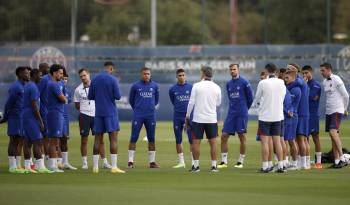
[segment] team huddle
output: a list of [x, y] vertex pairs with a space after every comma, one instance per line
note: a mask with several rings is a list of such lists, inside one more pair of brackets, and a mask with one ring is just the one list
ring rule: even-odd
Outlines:
[[[189, 140], [192, 162], [190, 172], [199, 172], [200, 143], [205, 133], [210, 147], [211, 163], [211, 171], [215, 172], [228, 167], [228, 137], [237, 133], [240, 143], [240, 155], [234, 167], [243, 169], [246, 152], [246, 137], [249, 114], [258, 116], [257, 140], [261, 142], [262, 167], [259, 171], [263, 173], [275, 172], [282, 173], [288, 170], [311, 169], [309, 136], [312, 136], [315, 146], [316, 159], [314, 168], [321, 169], [321, 147], [319, 137], [319, 106], [322, 87], [313, 77], [313, 68], [305, 65], [301, 70], [297, 64], [288, 64], [286, 68], [279, 69], [273, 64], [267, 64], [261, 74], [255, 97], [249, 82], [239, 74], [239, 64], [230, 64], [229, 69], [232, 78], [226, 85], [226, 90], [229, 101], [229, 107], [221, 135], [221, 162], [217, 164], [216, 138], [218, 133], [217, 108], [222, 104], [221, 88], [212, 81], [213, 71], [211, 67], [202, 66], [200, 81], [192, 85], [186, 81], [186, 71], [180, 68], [176, 72], [177, 83], [169, 89], [169, 97], [174, 109], [173, 120], [173, 129], [176, 141], [176, 149], [178, 156], [178, 163], [172, 168], [186, 168], [182, 144], [182, 134], [185, 130]], [[57, 64], [49, 65], [45, 63], [40, 64], [38, 69], [22, 66], [16, 69], [17, 80], [10, 86], [3, 116], [0, 123], [7, 122], [9, 140], [8, 149], [9, 173], [47, 173], [64, 172], [64, 169], [77, 170], [69, 162], [68, 154], [69, 126], [68, 110], [69, 104], [74, 102], [75, 107], [79, 112], [79, 129], [81, 137], [80, 149], [82, 158], [82, 169], [88, 169], [87, 146], [90, 133], [95, 136], [93, 145], [92, 168], [93, 173], [99, 173], [99, 162], [101, 157], [103, 168], [111, 169], [111, 173], [126, 173], [118, 167], [118, 133], [120, 129], [116, 101], [122, 99], [118, 79], [111, 74], [115, 68], [113, 62], [106, 62], [103, 69], [91, 81], [89, 71], [84, 68], [77, 71], [82, 82], [72, 94], [67, 85], [68, 75], [64, 66]], [[136, 146], [142, 127], [146, 129], [148, 145], [148, 159], [150, 168], [159, 168], [156, 158], [155, 133], [156, 129], [156, 109], [159, 99], [159, 87], [151, 78], [151, 68], [143, 67], [140, 71], [140, 79], [132, 85], [129, 94], [129, 102], [133, 111], [133, 118], [131, 122], [131, 134], [128, 149], [128, 170], [135, 167], [134, 161]], [[324, 79], [323, 84], [326, 101], [326, 130], [331, 138], [334, 161], [332, 168], [343, 168], [348, 162], [343, 152], [339, 132], [342, 117], [348, 114], [349, 95], [340, 77], [332, 73], [332, 65], [324, 62], [319, 68]], [[109, 134], [110, 164], [105, 156], [103, 136], [105, 132]], [[24, 169], [21, 165], [22, 150], [24, 157]], [[274, 154], [278, 163], [274, 166], [272, 162]], [[36, 162], [32, 160], [32, 152]], [[44, 160], [48, 160], [47, 167]]]

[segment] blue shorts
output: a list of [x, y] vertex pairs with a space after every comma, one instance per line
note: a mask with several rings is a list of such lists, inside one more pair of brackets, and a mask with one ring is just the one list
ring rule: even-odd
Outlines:
[[43, 138], [42, 135], [39, 124], [37, 119], [33, 118], [24, 118], [23, 120], [23, 124], [24, 134], [27, 140], [28, 139], [30, 141], [35, 141], [40, 140]]
[[339, 129], [341, 122], [343, 114], [339, 113], [333, 113], [329, 115], [326, 115], [325, 127], [325, 131], [328, 132], [329, 132], [330, 129], [337, 129], [335, 130], [339, 131]]
[[295, 139], [296, 137], [296, 130], [298, 118], [294, 116], [293, 118], [288, 118], [284, 120], [284, 140], [286, 141], [290, 141]]
[[139, 137], [139, 135], [143, 125], [145, 125], [145, 127], [147, 135], [148, 142], [152, 142], [151, 143], [155, 142], [155, 135], [156, 123], [156, 119], [155, 115], [151, 115], [153, 116], [138, 117], [134, 116], [132, 122], [132, 128], [130, 140], [130, 143], [136, 143]]
[[68, 117], [64, 116], [63, 131], [63, 136], [68, 137], [69, 135], [69, 120], [68, 116], [66, 116]]
[[79, 125], [80, 133], [81, 137], [87, 137], [90, 133], [90, 131], [91, 129], [92, 135], [95, 135], [94, 128], [94, 117], [81, 113], [79, 115]]
[[20, 136], [20, 137], [24, 136], [23, 129], [23, 119], [19, 118], [8, 118], [7, 123], [8, 123], [8, 127], [7, 132], [8, 136]]
[[314, 133], [319, 133], [319, 116], [310, 116], [309, 121], [309, 135], [313, 134]]
[[235, 133], [242, 134], [247, 132], [248, 116], [239, 116], [227, 115], [227, 117], [224, 123], [224, 125], [222, 131], [224, 133], [226, 133], [230, 135], [235, 135]]
[[268, 122], [260, 121], [259, 119], [258, 130], [258, 135], [261, 136], [280, 136], [281, 134], [281, 121], [272, 122]]
[[119, 119], [117, 115], [113, 115], [115, 116], [95, 116], [94, 121], [94, 132], [97, 134], [109, 133], [113, 132], [118, 131], [120, 130], [119, 123]]
[[52, 112], [53, 113], [48, 112], [47, 117], [47, 128], [48, 132], [47, 133], [47, 137], [51, 138], [56, 137], [62, 137], [63, 133], [63, 130], [64, 118], [62, 113]]
[[[176, 144], [182, 144], [182, 135], [184, 127], [185, 121], [185, 117], [181, 118], [174, 118], [173, 121], [173, 129], [175, 136], [176, 140]], [[188, 140], [190, 144], [192, 144], [192, 140], [191, 129], [188, 129], [187, 132]]]
[[298, 117], [297, 131], [296, 134], [298, 135], [302, 135], [308, 137], [309, 135], [309, 117]]

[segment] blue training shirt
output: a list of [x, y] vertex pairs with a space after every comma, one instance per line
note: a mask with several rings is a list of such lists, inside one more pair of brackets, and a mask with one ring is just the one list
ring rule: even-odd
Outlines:
[[47, 89], [47, 101], [48, 99], [47, 110], [49, 112], [55, 112], [63, 114], [64, 110], [64, 102], [63, 104], [60, 100], [59, 102], [58, 96], [62, 95], [63, 93], [64, 87], [62, 83], [63, 82], [51, 80], [48, 82]]
[[155, 113], [155, 107], [158, 103], [159, 99], [159, 89], [157, 84], [151, 80], [151, 81], [147, 83], [141, 80], [139, 80], [132, 85], [129, 95], [129, 102], [131, 106], [134, 111], [134, 115], [140, 117], [154, 115]]
[[[43, 115], [46, 115], [47, 111], [47, 106], [48, 102], [47, 95], [47, 87], [48, 83], [51, 79], [50, 75], [49, 74], [45, 74], [47, 75], [44, 75], [38, 85], [38, 87], [40, 94], [40, 113]], [[41, 116], [43, 117], [45, 116]]]
[[23, 104], [24, 87], [25, 83], [19, 80], [18, 80], [11, 84], [11, 85], [8, 91], [8, 97], [6, 103], [5, 102], [4, 114], [3, 118], [6, 119], [10, 118], [15, 119], [22, 118]]
[[189, 101], [191, 93], [192, 87], [192, 85], [188, 83], [186, 83], [182, 85], [177, 83], [178, 84], [173, 85], [169, 90], [169, 94], [170, 100], [173, 105], [174, 109], [174, 114], [177, 115], [177, 114], [182, 116], [182, 115], [186, 114]]
[[289, 119], [288, 113], [293, 111], [292, 106], [292, 98], [290, 93], [288, 89], [286, 89], [286, 94], [284, 99], [283, 106], [284, 115], [285, 121], [288, 117]]
[[248, 115], [248, 110], [251, 106], [253, 101], [253, 93], [250, 85], [248, 81], [243, 78], [243, 77], [239, 76], [239, 78], [230, 80], [226, 85], [227, 94], [229, 99], [229, 109], [228, 114], [233, 115], [244, 116]]
[[37, 85], [32, 81], [29, 81], [24, 87], [23, 107], [23, 118], [36, 118], [34, 112], [32, 105], [32, 101], [36, 101], [38, 108], [40, 107], [40, 93]]
[[[309, 80], [307, 84], [308, 84], [309, 90], [309, 108], [310, 116], [319, 116], [319, 106], [321, 94], [321, 84], [317, 81], [313, 79], [312, 79], [310, 80]], [[318, 99], [316, 99], [314, 98], [318, 96]]]
[[295, 87], [296, 86], [300, 88], [301, 92], [301, 96], [299, 105], [298, 110], [298, 116], [301, 117], [309, 117], [309, 88], [306, 82], [299, 76], [297, 76], [296, 81], [292, 83], [291, 87]]
[[293, 83], [289, 85], [287, 85], [287, 89], [289, 90], [291, 96], [291, 100], [292, 108], [293, 115], [298, 116], [298, 110], [300, 102], [301, 96], [301, 91], [300, 87], [294, 86]]
[[116, 116], [117, 114], [116, 100], [120, 100], [121, 96], [117, 78], [115, 77], [111, 74], [106, 71], [102, 71], [99, 73], [92, 79], [91, 84], [89, 89], [88, 98], [90, 100], [94, 100], [95, 102], [95, 116], [105, 117], [108, 116]]

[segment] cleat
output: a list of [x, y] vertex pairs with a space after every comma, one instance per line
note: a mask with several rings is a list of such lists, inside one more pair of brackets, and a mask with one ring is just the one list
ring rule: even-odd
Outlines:
[[63, 167], [64, 169], [71, 170], [78, 170], [76, 169], [78, 168], [74, 167], [68, 163], [66, 164], [64, 164]]
[[226, 163], [222, 162], [218, 165], [217, 164], [217, 168], [221, 169], [222, 168], [227, 168], [228, 167]]
[[152, 168], [160, 168], [160, 166], [155, 162], [151, 162], [149, 167]]
[[287, 168], [287, 170], [292, 171], [299, 170], [299, 168], [297, 166], [291, 165]]
[[235, 166], [233, 167], [238, 168], [243, 168], [243, 164], [241, 162], [237, 162]]
[[64, 171], [58, 168], [49, 168], [49, 170], [55, 173], [63, 173]]
[[172, 167], [173, 168], [177, 169], [178, 168], [185, 168], [185, 164], [184, 163], [180, 163]]
[[31, 167], [32, 170], [36, 170], [36, 168], [35, 164], [32, 164]]
[[194, 167], [194, 165], [192, 165], [192, 168], [188, 171], [193, 173], [196, 172], [200, 172], [200, 169], [198, 165], [198, 167]]
[[82, 169], [87, 170], [88, 169], [88, 165], [86, 164], [85, 163], [82, 167]]
[[128, 169], [130, 169], [134, 168], [134, 163], [132, 162], [128, 162]]
[[315, 169], [322, 169], [323, 168], [321, 163], [317, 163], [312, 167]]
[[8, 170], [10, 171], [8, 172], [15, 174], [24, 174], [25, 172], [25, 170], [23, 169], [12, 168]]
[[40, 168], [42, 169], [38, 169], [37, 172], [37, 173], [42, 174], [47, 174], [45, 173], [49, 174], [54, 173], [54, 172], [46, 168]]
[[126, 172], [122, 170], [116, 167], [117, 168], [111, 168], [111, 173], [124, 173]]
[[270, 168], [264, 169], [262, 168], [258, 170], [258, 172], [263, 173], [269, 173], [274, 170], [273, 169], [272, 167]]
[[38, 172], [32, 169], [25, 169], [25, 173], [28, 174], [35, 174]]
[[342, 168], [348, 165], [347, 164], [347, 163], [343, 161], [340, 160], [338, 164], [334, 164], [330, 167], [333, 168], [337, 169]]
[[58, 163], [57, 165], [58, 169], [64, 170], [62, 169], [64, 169], [64, 165], [62, 163]]
[[98, 167], [94, 167], [93, 169], [93, 173], [99, 173], [99, 168]]
[[286, 171], [282, 168], [280, 168], [276, 170], [276, 173], [285, 173]]
[[111, 169], [112, 167], [108, 162], [106, 163], [104, 163], [103, 166], [104, 169]]
[[211, 168], [211, 172], [218, 172], [220, 171], [216, 168], [218, 167], [213, 166]]

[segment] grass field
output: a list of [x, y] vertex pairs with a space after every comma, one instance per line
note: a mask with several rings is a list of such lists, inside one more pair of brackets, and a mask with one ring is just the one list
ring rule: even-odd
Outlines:
[[[284, 174], [271, 173], [267, 174], [256, 173], [260, 166], [260, 145], [254, 140], [257, 126], [256, 122], [251, 121], [249, 125], [248, 142], [248, 148], [246, 160], [246, 165], [244, 169], [234, 169], [232, 165], [238, 155], [238, 140], [235, 136], [230, 139], [230, 147], [229, 158], [231, 165], [228, 169], [222, 170], [218, 173], [209, 173], [210, 163], [209, 152], [207, 143], [202, 143], [201, 168], [201, 173], [190, 173], [186, 170], [171, 168], [177, 161], [171, 122], [159, 122], [157, 126], [157, 160], [162, 168], [155, 170], [148, 169], [148, 159], [146, 143], [141, 140], [138, 144], [135, 161], [135, 169], [129, 171], [123, 175], [116, 175], [109, 173], [109, 170], [100, 170], [100, 174], [93, 174], [91, 170], [67, 171], [61, 174], [39, 175], [14, 175], [7, 172], [7, 148], [6, 125], [0, 125], [0, 205], [33, 204], [81, 204], [85, 205], [92, 204], [175, 204], [179, 205], [188, 204], [275, 204], [313, 204], [317, 205], [326, 204], [350, 204], [350, 166], [340, 170], [327, 169], [303, 171], [291, 171]], [[121, 129], [119, 140], [119, 156], [118, 163], [121, 168], [126, 169], [127, 161], [127, 146], [130, 133], [130, 123], [121, 123]], [[70, 157], [71, 164], [80, 168], [81, 162], [79, 147], [80, 139], [76, 123], [71, 123]], [[344, 147], [350, 147], [350, 121], [345, 121], [342, 125], [342, 136]], [[321, 131], [321, 140], [324, 151], [328, 151], [330, 147], [330, 140], [326, 134]], [[186, 164], [190, 165], [187, 139], [184, 141]], [[90, 139], [89, 149], [90, 156], [92, 148]], [[89, 157], [90, 168], [93, 160]]]

